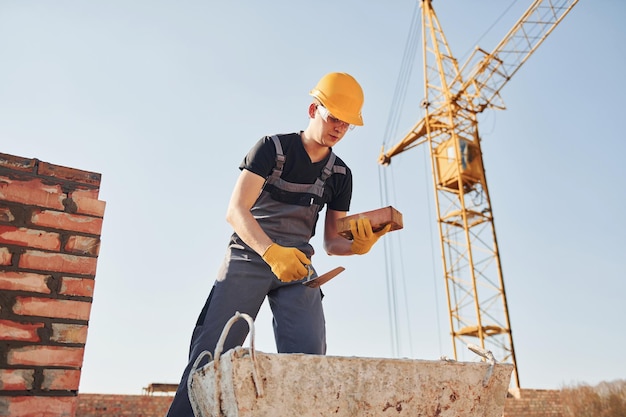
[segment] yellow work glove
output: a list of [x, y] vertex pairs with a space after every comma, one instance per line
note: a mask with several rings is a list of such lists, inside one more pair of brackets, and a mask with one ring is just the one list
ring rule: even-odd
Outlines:
[[353, 241], [351, 247], [353, 253], [361, 255], [367, 253], [377, 241], [382, 236], [388, 232], [392, 228], [390, 223], [381, 230], [377, 232], [373, 232], [370, 220], [367, 218], [360, 218], [357, 220], [350, 220], [350, 227], [353, 237]]
[[308, 275], [308, 270], [305, 265], [309, 265], [311, 262], [304, 253], [296, 248], [290, 247], [286, 247], [273, 243], [266, 250], [262, 256], [263, 260], [270, 266], [272, 271], [278, 279], [284, 282], [289, 282], [301, 279]]

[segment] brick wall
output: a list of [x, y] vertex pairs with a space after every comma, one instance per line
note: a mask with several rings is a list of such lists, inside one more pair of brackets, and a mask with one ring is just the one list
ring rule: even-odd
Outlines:
[[[139, 417], [163, 417], [172, 401], [172, 396], [146, 396], [85, 394], [78, 394], [78, 410], [75, 417], [124, 417], [128, 416]], [[535, 390], [525, 389], [520, 391], [518, 398], [506, 398], [503, 417], [562, 417], [560, 390]]]
[[105, 203], [98, 200], [100, 181], [100, 174], [55, 165], [35, 159], [23, 158], [0, 153], [0, 416], [23, 417], [74, 417], [76, 412], [78, 389], [92, 301]]
[[124, 395], [81, 394], [78, 395], [78, 405], [76, 417], [164, 417], [174, 396]]
[[527, 390], [520, 390], [519, 398], [507, 398], [505, 405], [505, 410], [504, 417], [562, 417], [563, 414], [560, 390]]

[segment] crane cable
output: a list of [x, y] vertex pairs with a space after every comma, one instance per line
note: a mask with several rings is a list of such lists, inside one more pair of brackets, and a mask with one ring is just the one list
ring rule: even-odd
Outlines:
[[[420, 22], [419, 2], [416, 2], [406, 43], [397, 82], [383, 139], [383, 150], [387, 144], [397, 133], [401, 110], [406, 98], [407, 88], [418, 48], [419, 32], [417, 28]], [[395, 270], [395, 263], [391, 261], [391, 256], [394, 252], [393, 240], [385, 239], [384, 243], [387, 290], [389, 326], [393, 356], [400, 356], [400, 335], [398, 323], [399, 307], [397, 296], [397, 286]], [[394, 184], [393, 178], [387, 179], [387, 170], [379, 165], [379, 184], [381, 207], [389, 205], [390, 198], [388, 192], [390, 184]], [[407, 293], [404, 279], [402, 279], [403, 292], [405, 296], [405, 309], [408, 304], [406, 301]], [[401, 257], [399, 267], [404, 269]], [[409, 318], [408, 311], [404, 311]], [[409, 335], [409, 346], [411, 344]], [[394, 195], [396, 191], [392, 190]]]

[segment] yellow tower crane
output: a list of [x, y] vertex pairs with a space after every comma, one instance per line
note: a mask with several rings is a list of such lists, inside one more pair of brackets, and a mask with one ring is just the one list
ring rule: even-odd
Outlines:
[[513, 362], [514, 368], [512, 386], [519, 388], [519, 377], [493, 216], [482, 156], [477, 115], [490, 107], [505, 109], [500, 96], [501, 89], [574, 6], [579, 0], [535, 0], [500, 43], [489, 53], [477, 47], [466, 63], [460, 68], [449, 47], [430, 0], [421, 0], [421, 4], [425, 97], [421, 104], [426, 114], [399, 143], [387, 150], [383, 149], [378, 162], [387, 166], [394, 156], [423, 143], [429, 146], [446, 291], [454, 355], [457, 359], [457, 348], [461, 345], [477, 344], [493, 353], [501, 361]]

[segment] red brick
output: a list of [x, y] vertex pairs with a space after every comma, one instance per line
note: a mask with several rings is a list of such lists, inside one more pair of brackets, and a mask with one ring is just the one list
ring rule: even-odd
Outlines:
[[79, 278], [63, 277], [60, 292], [60, 294], [66, 295], [81, 296], [91, 297], [93, 296], [95, 280], [94, 279], [86, 278]]
[[61, 390], [74, 391], [78, 390], [80, 378], [80, 370], [58, 369], [45, 369], [43, 372], [44, 379], [41, 388], [44, 390]]
[[17, 315], [42, 317], [59, 318], [82, 320], [88, 320], [92, 303], [87, 302], [70, 300], [61, 300], [48, 298], [28, 297], [17, 297], [12, 311]]
[[386, 207], [359, 213], [337, 219], [337, 229], [339, 234], [348, 239], [353, 239], [350, 223], [351, 220], [357, 220], [361, 218], [367, 218], [370, 220], [372, 229], [374, 232], [379, 231], [389, 224], [391, 224], [390, 232], [391, 231], [399, 230], [403, 228], [403, 215], [391, 205]]
[[18, 181], [0, 176], [0, 200], [10, 201], [27, 205], [32, 205], [60, 210], [65, 210], [62, 201], [66, 198], [59, 185], [44, 185], [40, 179], [34, 179], [26, 181]]
[[80, 368], [83, 360], [84, 348], [67, 347], [57, 346], [34, 345], [18, 348], [10, 349], [7, 355], [7, 364], [12, 365], [43, 366], [54, 366]]
[[12, 212], [9, 208], [5, 207], [0, 207], [0, 221], [7, 222], [12, 222], [16, 219], [15, 218]]
[[60, 241], [59, 234], [55, 233], [21, 227], [8, 226], [0, 225], [0, 243], [43, 249], [58, 251], [60, 250]]
[[0, 340], [26, 341], [27, 342], [40, 342], [40, 338], [37, 333], [37, 330], [44, 327], [44, 323], [23, 323], [7, 320], [0, 320]]
[[69, 238], [65, 246], [65, 251], [72, 253], [90, 255], [97, 256], [99, 253], [100, 243], [100, 239], [91, 237], [73, 235], [69, 237]]
[[40, 396], [24, 396], [22, 397], [0, 397], [0, 411], [5, 412], [1, 416], [20, 417], [74, 417], [77, 409], [77, 396], [62, 397]]
[[42, 176], [48, 176], [81, 183], [93, 185], [99, 185], [101, 180], [101, 174], [92, 172], [85, 171], [73, 168], [70, 168], [41, 161], [38, 167], [37, 173]]
[[102, 226], [102, 218], [93, 217], [50, 210], [34, 211], [31, 218], [32, 225], [40, 226], [69, 231], [76, 231], [96, 235], [100, 234]]
[[52, 323], [52, 335], [50, 339], [55, 342], [62, 343], [74, 343], [85, 344], [87, 338], [88, 326], [84, 325], [70, 324], [56, 323]]
[[7, 247], [0, 247], [0, 265], [11, 265], [12, 261], [12, 254]]
[[88, 189], [84, 188], [80, 188], [82, 189], [77, 189], [72, 191], [69, 195], [72, 199], [80, 198], [97, 200], [99, 196], [99, 189], [97, 188], [90, 188]]
[[20, 255], [19, 262], [19, 267], [25, 269], [30, 269], [44, 271], [51, 271], [89, 275], [95, 275], [97, 263], [97, 258], [85, 257], [74, 255], [51, 253], [30, 250]]
[[7, 271], [0, 271], [0, 289], [4, 290], [21, 291], [28, 291], [48, 294], [51, 292], [47, 285], [47, 279], [51, 276], [32, 273]]
[[37, 161], [36, 159], [31, 159], [0, 153], [0, 167], [6, 168], [8, 169], [26, 172], [34, 172]]
[[33, 388], [34, 374], [34, 370], [20, 369], [0, 369], [0, 390], [5, 391], [30, 390]]
[[96, 199], [85, 197], [81, 197], [74, 194], [76, 193], [72, 193], [72, 199], [77, 207], [77, 213], [82, 214], [90, 215], [98, 217], [103, 217], [104, 215], [106, 204], [105, 202]]

